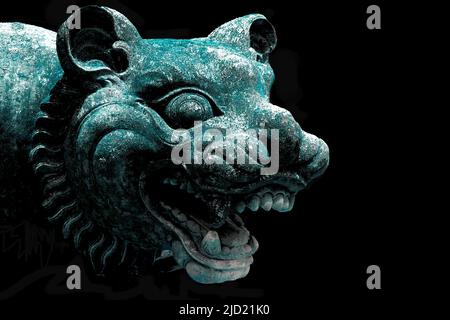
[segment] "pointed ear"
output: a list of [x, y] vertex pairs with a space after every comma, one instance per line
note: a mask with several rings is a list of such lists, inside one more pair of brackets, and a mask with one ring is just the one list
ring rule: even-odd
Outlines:
[[[91, 6], [87, 6], [82, 8], [67, 19], [61, 26], [57, 35], [57, 51], [60, 62], [65, 73], [70, 77], [80, 77], [87, 80], [90, 79], [95, 81], [99, 76], [110, 75], [121, 76], [125, 75], [130, 68], [130, 63], [133, 44], [140, 39], [139, 34], [136, 29], [128, 19], [117, 11], [105, 7]], [[76, 14], [79, 14], [80, 24], [79, 30], [75, 28], [70, 24]]]
[[276, 45], [277, 39], [275, 30], [271, 23], [262, 14], [252, 14], [239, 18], [235, 19], [224, 24], [213, 31], [208, 37], [210, 39], [235, 46], [242, 50], [254, 49], [258, 54], [258, 59], [263, 62], [267, 61], [269, 53], [273, 51]]

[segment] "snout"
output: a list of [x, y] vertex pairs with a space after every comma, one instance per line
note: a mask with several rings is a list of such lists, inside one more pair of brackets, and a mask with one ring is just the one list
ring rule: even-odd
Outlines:
[[298, 178], [304, 186], [322, 174], [328, 166], [329, 158], [329, 150], [327, 144], [321, 139], [304, 131], [289, 111], [280, 107], [266, 103], [261, 106], [252, 118], [242, 117], [238, 119], [223, 117], [214, 118], [190, 129], [188, 135], [189, 139], [185, 140], [183, 144], [189, 145], [187, 154], [183, 151], [183, 158], [190, 161], [182, 161], [190, 176], [202, 181], [202, 187], [218, 187], [229, 190], [234, 189], [239, 185], [262, 181], [266, 183], [270, 180], [275, 180], [279, 178], [279, 174], [291, 176], [294, 180]]
[[288, 110], [270, 103], [264, 102], [259, 105], [259, 110], [257, 119], [258, 123], [264, 123], [266, 128], [278, 130], [279, 144], [278, 154], [272, 156], [279, 156], [279, 163], [281, 171], [294, 169], [298, 173], [300, 173], [305, 182], [308, 183], [322, 174], [327, 168], [329, 161], [329, 150], [327, 144], [321, 139], [304, 131], [296, 120]]
[[329, 162], [329, 149], [327, 145], [323, 140], [312, 134], [303, 131], [302, 138], [300, 144], [300, 149], [298, 161], [300, 169], [300, 173], [307, 183], [308, 183], [320, 176], [324, 172], [328, 166]]

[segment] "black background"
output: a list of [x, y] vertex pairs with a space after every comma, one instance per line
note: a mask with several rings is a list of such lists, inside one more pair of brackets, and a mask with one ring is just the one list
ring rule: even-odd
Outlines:
[[[56, 276], [41, 277], [12, 296], [15, 301], [46, 301], [51, 303], [86, 304], [98, 305], [103, 300], [108, 308], [134, 309], [138, 306], [148, 309], [147, 318], [153, 318], [155, 310], [164, 309], [168, 318], [182, 302], [152, 302], [153, 299], [202, 299], [190, 302], [202, 305], [215, 302], [267, 303], [272, 306], [273, 314], [301, 314], [309, 310], [316, 314], [356, 313], [362, 318], [395, 302], [411, 288], [408, 269], [413, 261], [409, 254], [416, 244], [409, 237], [413, 231], [409, 226], [414, 218], [409, 209], [412, 195], [407, 196], [405, 190], [414, 188], [410, 165], [405, 158], [410, 139], [403, 126], [412, 110], [412, 104], [405, 105], [404, 94], [411, 95], [406, 84], [418, 62], [405, 51], [406, 44], [417, 34], [415, 29], [402, 22], [407, 13], [405, 7], [396, 8], [383, 2], [351, 2], [258, 1], [223, 2], [127, 1], [70, 1], [34, 2], [26, 5], [17, 0], [1, 10], [1, 21], [21, 21], [54, 30], [66, 19], [66, 7], [71, 4], [99, 3], [118, 10], [133, 22], [144, 38], [161, 37], [188, 38], [205, 36], [220, 24], [243, 15], [257, 12], [265, 14], [277, 30], [278, 46], [270, 58], [276, 77], [272, 95], [272, 102], [290, 110], [304, 129], [324, 139], [330, 147], [330, 166], [322, 178], [313, 186], [299, 195], [293, 212], [289, 214], [262, 214], [249, 217], [248, 226], [261, 244], [249, 276], [236, 282], [205, 287], [192, 282], [182, 273], [151, 276], [143, 288], [113, 296], [121, 301], [113, 304], [105, 289], [86, 279], [82, 293], [71, 293], [54, 287], [50, 282], [64, 284], [64, 266], [73, 260], [75, 253], [66, 248], [65, 254], [53, 252], [50, 265], [55, 265]], [[36, 257], [16, 259], [17, 253], [12, 249], [0, 255], [2, 268], [6, 267], [0, 277], [0, 291], [9, 288], [40, 265]], [[371, 4], [381, 5], [382, 30], [366, 29], [366, 7]], [[368, 290], [366, 286], [366, 268], [373, 263], [381, 267], [381, 290]], [[132, 308], [122, 299], [131, 300]]]

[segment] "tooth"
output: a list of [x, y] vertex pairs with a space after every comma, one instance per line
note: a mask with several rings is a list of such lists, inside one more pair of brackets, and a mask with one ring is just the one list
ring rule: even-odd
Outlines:
[[235, 208], [238, 213], [242, 213], [244, 210], [246, 206], [244, 202], [243, 201], [239, 201], [235, 206]]
[[172, 210], [172, 208], [168, 205], [165, 203], [161, 202], [161, 206], [167, 210]]
[[160, 257], [162, 258], [166, 258], [167, 257], [172, 256], [172, 254], [173, 254], [171, 250], [162, 250], [161, 253]]
[[160, 254], [155, 254], [154, 261], [154, 262], [165, 259], [169, 257], [173, 254], [171, 250], [162, 250], [161, 252], [157, 252]]
[[252, 196], [252, 197], [248, 203], [247, 205], [250, 209], [250, 210], [255, 212], [256, 211], [258, 210], [260, 205], [261, 200], [258, 196], [254, 195], [256, 196]]
[[173, 185], [177, 185], [177, 183], [178, 183], [176, 179], [172, 178], [170, 180], [170, 184]]
[[194, 222], [190, 220], [187, 222], [187, 226], [190, 231], [195, 234], [199, 234], [200, 232], [200, 228], [197, 223]]
[[282, 194], [278, 194], [274, 196], [273, 201], [272, 209], [273, 209], [277, 211], [281, 211], [283, 207], [284, 203], [284, 198]]
[[225, 256], [226, 255], [230, 254], [231, 250], [229, 247], [225, 246], [222, 248], [222, 252]]
[[233, 247], [232, 249], [231, 247], [231, 252], [230, 252], [233, 257], [237, 257], [241, 255], [243, 250], [242, 251], [242, 247]]
[[265, 211], [269, 211], [272, 207], [273, 202], [272, 195], [269, 193], [265, 193], [263, 197], [262, 198], [261, 202], [261, 206]]
[[289, 196], [287, 195], [285, 195], [283, 199], [284, 199], [282, 211], [285, 212], [289, 210], [289, 205], [290, 201], [289, 200]]
[[179, 186], [180, 189], [182, 190], [186, 189], [186, 183], [184, 182], [182, 182]]
[[244, 253], [248, 253], [247, 254], [251, 252], [252, 251], [252, 247], [248, 244], [245, 244], [242, 249]]
[[180, 212], [180, 210], [176, 208], [172, 209], [172, 214], [181, 222], [185, 222], [187, 219], [186, 215]]
[[291, 194], [290, 196], [289, 207], [288, 209], [289, 211], [292, 210], [295, 202], [295, 194]]
[[221, 244], [219, 236], [217, 232], [212, 230], [210, 230], [204, 237], [201, 243], [201, 246], [204, 252], [210, 255], [215, 256], [221, 252]]
[[163, 180], [163, 184], [169, 184], [170, 183], [170, 179], [168, 178], [164, 178]]

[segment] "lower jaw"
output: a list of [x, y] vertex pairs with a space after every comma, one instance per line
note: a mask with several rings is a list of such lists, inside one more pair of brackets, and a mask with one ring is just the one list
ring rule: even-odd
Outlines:
[[240, 269], [223, 271], [217, 270], [212, 269], [204, 266], [194, 261], [190, 261], [185, 268], [188, 274], [194, 281], [205, 284], [220, 283], [229, 281], [233, 281], [245, 277], [249, 272], [250, 266]]
[[[195, 281], [203, 284], [224, 283], [222, 282], [233, 281], [245, 277], [249, 272], [251, 263], [253, 262], [252, 256], [244, 260], [227, 260], [228, 268], [224, 269], [217, 269], [213, 268], [209, 265], [200, 262], [196, 260], [189, 254], [180, 241], [174, 241], [172, 248], [174, 257], [178, 264], [184, 267], [188, 275]], [[233, 265], [237, 265], [234, 268]]]
[[[162, 222], [177, 235], [178, 239], [172, 242], [172, 250], [173, 256], [178, 265], [184, 268], [189, 276], [195, 281], [203, 284], [224, 283], [222, 282], [233, 281], [245, 277], [249, 272], [250, 266], [253, 262], [253, 256], [249, 255], [238, 259], [234, 259], [224, 260], [211, 258], [201, 253], [193, 240], [182, 230], [166, 219], [160, 216], [160, 222]], [[257, 249], [257, 244], [256, 239], [252, 238], [253, 248], [253, 254]]]
[[[144, 202], [148, 212], [162, 224], [166, 228], [175, 233], [178, 239], [172, 242], [172, 251], [174, 259], [180, 266], [184, 268], [188, 274], [194, 281], [205, 284], [220, 283], [236, 280], [245, 277], [249, 272], [250, 266], [253, 262], [253, 256], [250, 254], [241, 258], [225, 260], [211, 258], [201, 253], [193, 239], [180, 228], [160, 214], [154, 214], [162, 208], [155, 208], [148, 199], [144, 198]], [[252, 250], [252, 254], [257, 250], [258, 246], [256, 239], [251, 236]]]

